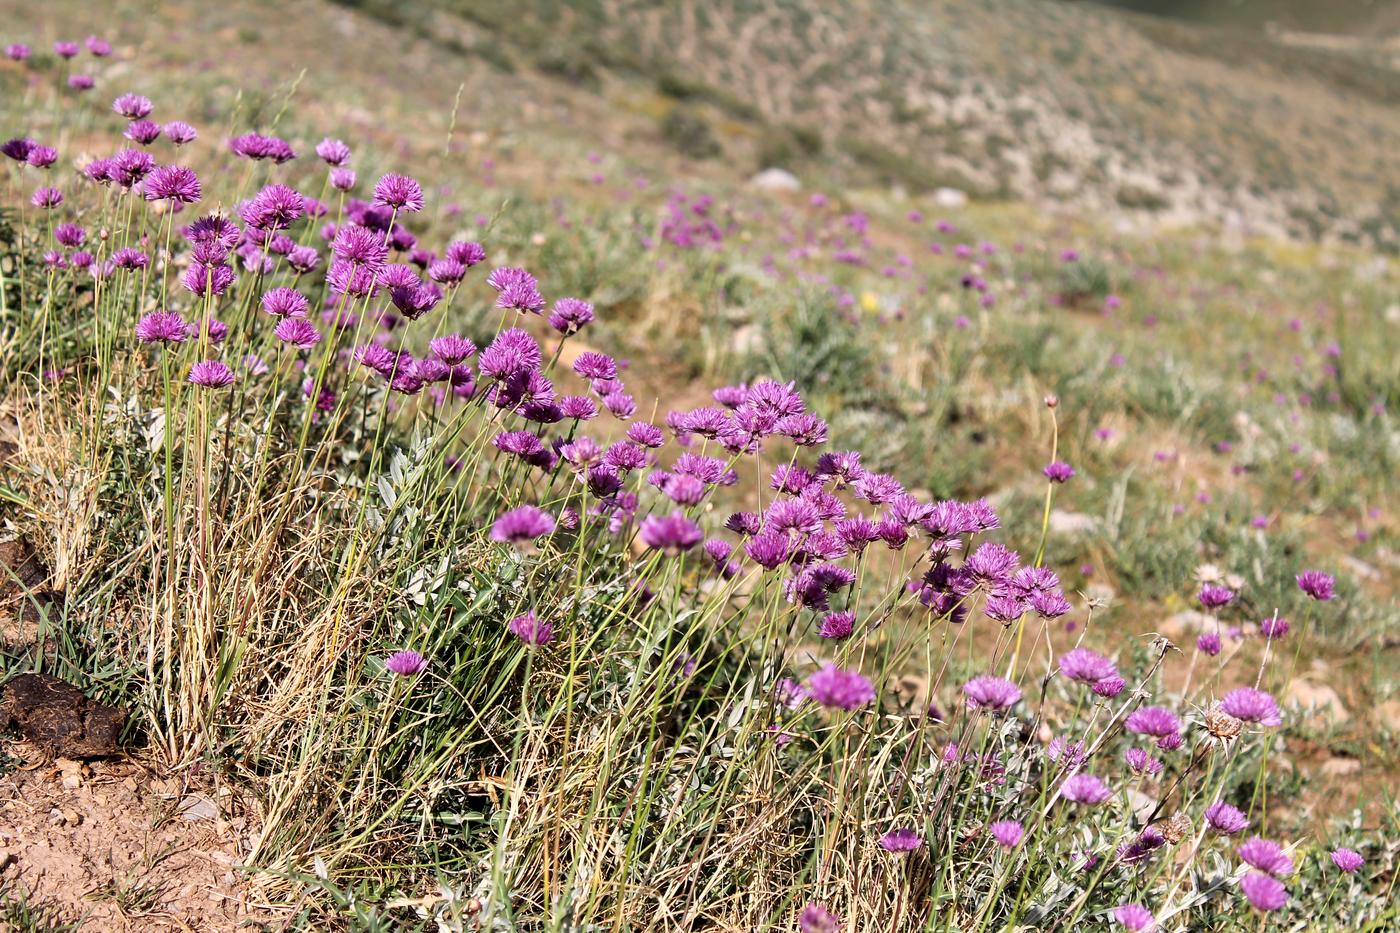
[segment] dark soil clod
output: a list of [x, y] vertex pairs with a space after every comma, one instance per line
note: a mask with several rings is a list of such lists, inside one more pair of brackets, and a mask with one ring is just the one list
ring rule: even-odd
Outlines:
[[99, 703], [89, 698], [76, 686], [50, 675], [28, 673], [19, 675], [5, 684], [3, 700], [0, 704], [0, 727], [17, 726], [24, 738], [56, 756], [70, 758], [109, 757], [120, 753], [118, 739], [128, 717], [125, 710]]

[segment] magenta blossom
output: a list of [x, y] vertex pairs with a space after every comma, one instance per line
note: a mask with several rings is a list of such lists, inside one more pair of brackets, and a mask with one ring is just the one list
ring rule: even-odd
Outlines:
[[235, 380], [235, 376], [229, 367], [221, 361], [215, 360], [204, 360], [196, 363], [192, 366], [188, 376], [188, 381], [197, 386], [214, 389], [229, 387]]
[[828, 663], [810, 677], [807, 686], [809, 695], [823, 706], [851, 711], [873, 701], [876, 694], [872, 683], [857, 671], [842, 669]]
[[427, 665], [425, 658], [416, 651], [408, 650], [402, 650], [390, 655], [385, 662], [386, 669], [399, 676], [406, 677], [415, 675], [423, 671]]
[[967, 682], [962, 689], [967, 698], [968, 709], [986, 709], [996, 711], [1005, 711], [1021, 700], [1021, 691], [1013, 682], [993, 675], [980, 675]]
[[1251, 872], [1241, 879], [1240, 886], [1251, 906], [1263, 913], [1280, 909], [1287, 903], [1289, 895], [1284, 886], [1277, 879], [1261, 872]]
[[1307, 570], [1297, 575], [1296, 580], [1297, 584], [1302, 591], [1315, 600], [1324, 601], [1331, 600], [1334, 596], [1334, 579], [1331, 575], [1315, 570]]
[[539, 619], [532, 609], [511, 620], [508, 626], [510, 632], [527, 645], [536, 646], [548, 643], [553, 637], [553, 627], [549, 622]]
[[898, 828], [885, 833], [879, 840], [879, 845], [887, 851], [898, 853], [913, 851], [922, 845], [922, 839], [914, 829], [908, 828]]

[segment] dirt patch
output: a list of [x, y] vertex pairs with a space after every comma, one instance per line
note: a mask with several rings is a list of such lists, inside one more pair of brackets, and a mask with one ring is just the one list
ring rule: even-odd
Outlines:
[[[51, 764], [23, 768], [0, 778], [0, 893], [20, 894], [54, 922], [77, 923], [82, 931], [191, 931], [274, 930], [282, 927], [282, 918], [266, 906], [238, 866], [254, 830], [230, 793], [217, 789], [195, 790], [176, 780], [161, 780], [134, 761], [81, 763], [61, 758]], [[12, 756], [25, 756], [33, 750], [20, 745], [9, 750]]]

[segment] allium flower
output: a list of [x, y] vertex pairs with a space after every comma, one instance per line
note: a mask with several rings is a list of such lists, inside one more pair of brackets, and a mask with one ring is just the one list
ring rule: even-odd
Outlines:
[[1241, 860], [1258, 870], [1277, 877], [1286, 877], [1294, 872], [1294, 864], [1277, 843], [1255, 836], [1240, 845], [1236, 851]]
[[1111, 790], [1097, 777], [1086, 772], [1079, 772], [1066, 779], [1060, 789], [1060, 796], [1077, 803], [1088, 805], [1100, 804], [1112, 796]]
[[30, 147], [25, 159], [26, 163], [32, 167], [41, 168], [48, 168], [57, 161], [58, 153], [56, 149], [48, 146], [36, 144]]
[[252, 227], [267, 230], [279, 230], [286, 229], [305, 212], [306, 198], [287, 185], [273, 184], [265, 187], [249, 202], [245, 203], [239, 210], [240, 217]]
[[1274, 727], [1282, 725], [1282, 718], [1276, 702], [1270, 693], [1247, 686], [1230, 691], [1221, 701], [1221, 707], [1224, 712], [1237, 719], [1266, 726]]
[[32, 52], [31, 47], [23, 43], [13, 43], [6, 46], [5, 52], [7, 57], [14, 61], [23, 61], [29, 58]]
[[1098, 681], [1104, 680], [1117, 674], [1116, 666], [1107, 658], [1089, 649], [1080, 647], [1073, 649], [1060, 656], [1058, 662], [1060, 673], [1071, 680], [1090, 685]]
[[182, 121], [171, 121], [164, 125], [163, 131], [167, 139], [177, 146], [182, 146], [194, 141], [198, 138], [197, 130], [189, 123]]
[[429, 279], [437, 283], [451, 286], [460, 283], [467, 271], [465, 266], [450, 259], [442, 259], [430, 262], [427, 268], [427, 272]]
[[967, 698], [968, 709], [987, 709], [997, 711], [1007, 710], [1021, 700], [1021, 691], [1013, 682], [994, 675], [980, 675], [967, 682], [962, 689]]
[[400, 174], [390, 173], [379, 178], [374, 190], [374, 204], [408, 212], [417, 212], [423, 210], [424, 202], [422, 188], [416, 180]]
[[1205, 810], [1205, 818], [1208, 825], [1214, 832], [1224, 835], [1235, 835], [1248, 828], [1249, 822], [1245, 814], [1233, 806], [1223, 801], [1216, 801]]
[[1259, 626], [1260, 634], [1267, 639], [1272, 640], [1282, 639], [1288, 633], [1290, 626], [1288, 620], [1280, 617], [1272, 617], [1260, 621]]
[[415, 675], [423, 671], [427, 665], [426, 659], [416, 651], [408, 650], [402, 650], [390, 655], [385, 662], [386, 669], [399, 676], [406, 677]]
[[70, 59], [79, 54], [80, 50], [78, 43], [64, 40], [54, 42], [53, 46], [54, 52], [62, 58], [66, 59]]
[[35, 207], [41, 209], [52, 209], [62, 204], [64, 197], [60, 189], [49, 187], [43, 187], [36, 190], [31, 198], [31, 204]]
[[73, 89], [78, 91], [91, 90], [95, 85], [95, 81], [92, 76], [84, 74], [73, 74], [68, 77], [67, 82], [68, 86]]
[[153, 111], [153, 105], [149, 98], [139, 95], [128, 93], [120, 96], [115, 99], [112, 106], [114, 112], [133, 121], [147, 117]]
[[192, 169], [181, 166], [163, 166], [154, 170], [147, 179], [144, 186], [144, 198], [149, 201], [164, 200], [188, 204], [199, 201], [202, 193], [199, 178]]
[[1074, 476], [1075, 472], [1069, 464], [1061, 461], [1056, 461], [1047, 465], [1043, 471], [1044, 475], [1053, 483], [1063, 483]]
[[1024, 827], [1018, 820], [1005, 820], [991, 823], [987, 828], [998, 845], [1008, 849], [1017, 847], [1024, 835]]
[[111, 54], [112, 48], [108, 41], [95, 35], [88, 35], [84, 41], [85, 46], [94, 57], [105, 57]]
[[1134, 933], [1140, 933], [1140, 931], [1151, 931], [1155, 924], [1155, 918], [1146, 908], [1134, 903], [1126, 903], [1115, 908], [1112, 912], [1115, 921], [1125, 929]]
[[1330, 857], [1334, 865], [1343, 872], [1349, 874], [1354, 873], [1360, 869], [1364, 863], [1364, 858], [1357, 852], [1349, 848], [1341, 847], [1330, 852]]
[[136, 327], [136, 338], [143, 343], [182, 343], [186, 338], [186, 323], [178, 312], [153, 312], [142, 317]]
[[1092, 683], [1091, 690], [1098, 696], [1111, 699], [1119, 695], [1126, 686], [1125, 682], [1121, 676], [1114, 675]]
[[850, 611], [837, 611], [828, 613], [822, 619], [818, 633], [820, 637], [830, 639], [842, 639], [848, 637], [853, 631], [855, 619], [855, 614]]
[[555, 521], [549, 514], [532, 505], [523, 505], [507, 512], [498, 517], [493, 525], [490, 536], [493, 541], [514, 543], [525, 542], [550, 534], [555, 529]]
[[615, 360], [611, 357], [605, 354], [593, 351], [586, 351], [578, 356], [575, 360], [572, 367], [575, 373], [584, 378], [591, 380], [612, 379], [616, 378], [617, 368]]
[[513, 618], [508, 625], [510, 632], [527, 645], [536, 646], [545, 644], [552, 640], [553, 630], [551, 623], [539, 619], [532, 609], [524, 613]]
[[1251, 906], [1260, 911], [1272, 911], [1280, 909], [1286, 904], [1289, 896], [1287, 891], [1279, 881], [1269, 875], [1259, 872], [1250, 872], [1241, 879], [1240, 886]]
[[1334, 579], [1331, 575], [1315, 570], [1306, 570], [1296, 576], [1296, 583], [1302, 591], [1315, 600], [1324, 601], [1331, 600], [1334, 596]]
[[352, 224], [344, 224], [336, 231], [331, 247], [334, 257], [354, 265], [367, 267], [377, 272], [387, 258], [388, 251], [382, 237], [370, 229]]
[[266, 136], [256, 133], [248, 133], [229, 140], [229, 148], [235, 155], [254, 160], [272, 160], [278, 165], [296, 158], [296, 153], [288, 143], [280, 138]]
[[160, 125], [150, 120], [138, 120], [130, 123], [124, 132], [123, 136], [136, 142], [141, 145], [149, 145], [157, 140], [161, 134], [161, 129]]
[[803, 907], [798, 920], [800, 933], [839, 933], [842, 927], [839, 917], [828, 910], [824, 904], [817, 902], [811, 902]]
[[224, 388], [231, 385], [235, 380], [235, 376], [226, 364], [217, 360], [204, 360], [194, 364], [189, 372], [188, 381], [192, 384], [205, 388]]
[[672, 555], [678, 554], [695, 546], [703, 540], [703, 533], [699, 527], [679, 510], [675, 510], [668, 516], [649, 515], [643, 520], [639, 534], [640, 538], [647, 546], [661, 550]]
[[1154, 758], [1145, 750], [1135, 747], [1131, 747], [1125, 751], [1125, 758], [1130, 768], [1135, 774], [1152, 775], [1159, 774], [1163, 768], [1162, 763]]
[[344, 166], [348, 161], [351, 154], [349, 147], [340, 139], [324, 138], [315, 148], [315, 154], [330, 166]]
[[1158, 706], [1138, 708], [1125, 719], [1124, 726], [1128, 731], [1161, 739], [1179, 734], [1181, 727], [1180, 721], [1176, 715], [1166, 708]]
[[73, 248], [80, 246], [86, 241], [86, 229], [76, 224], [66, 223], [57, 225], [54, 230], [54, 237], [57, 242], [64, 247]]
[[1198, 599], [1203, 606], [1211, 609], [1223, 607], [1234, 599], [1234, 592], [1225, 587], [1213, 584], [1205, 584], [1198, 593]]
[[576, 298], [562, 298], [556, 301], [547, 321], [550, 326], [564, 335], [574, 334], [594, 320], [594, 308], [590, 303]]
[[870, 681], [857, 671], [838, 668], [834, 664], [828, 663], [810, 677], [807, 684], [807, 691], [811, 697], [823, 706], [852, 711], [875, 700], [875, 690]]
[[1202, 633], [1198, 638], [1196, 645], [1198, 650], [1207, 655], [1212, 657], [1217, 656], [1220, 652], [1222, 647], [1220, 638], [1218, 634], [1213, 632]]
[[430, 351], [436, 358], [449, 365], [455, 365], [460, 364], [476, 352], [476, 347], [471, 341], [456, 334], [450, 334], [431, 340], [429, 345]]
[[37, 145], [33, 140], [25, 137], [18, 137], [11, 139], [0, 145], [0, 153], [18, 162], [24, 162], [33, 148]]
[[336, 190], [342, 192], [353, 190], [357, 183], [357, 173], [352, 169], [339, 167], [331, 169], [329, 176], [331, 186]]
[[920, 835], [912, 828], [897, 828], [886, 833], [879, 839], [879, 846], [889, 852], [901, 853], [915, 850], [923, 844]]
[[1144, 829], [1136, 839], [1119, 847], [1117, 851], [1118, 856], [1125, 864], [1134, 865], [1142, 863], [1150, 859], [1153, 853], [1167, 843], [1165, 837], [1153, 827], [1149, 826]]
[[303, 350], [311, 349], [322, 339], [320, 334], [307, 319], [295, 317], [286, 317], [279, 321], [274, 330], [275, 336], [281, 341]]
[[113, 253], [111, 261], [115, 268], [130, 270], [143, 269], [149, 265], [149, 256], [140, 250], [129, 247], [117, 250]]

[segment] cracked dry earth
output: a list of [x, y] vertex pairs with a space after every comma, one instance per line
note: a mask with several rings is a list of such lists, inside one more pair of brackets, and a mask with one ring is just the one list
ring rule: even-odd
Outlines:
[[4, 750], [10, 759], [32, 759], [0, 777], [0, 898], [20, 898], [51, 922], [74, 924], [82, 931], [193, 931], [270, 930], [282, 928], [279, 915], [261, 905], [258, 894], [237, 867], [254, 831], [228, 791], [203, 791], [186, 787], [177, 779], [160, 779], [134, 761], [96, 761], [89, 763], [60, 758], [51, 760], [21, 742]]

